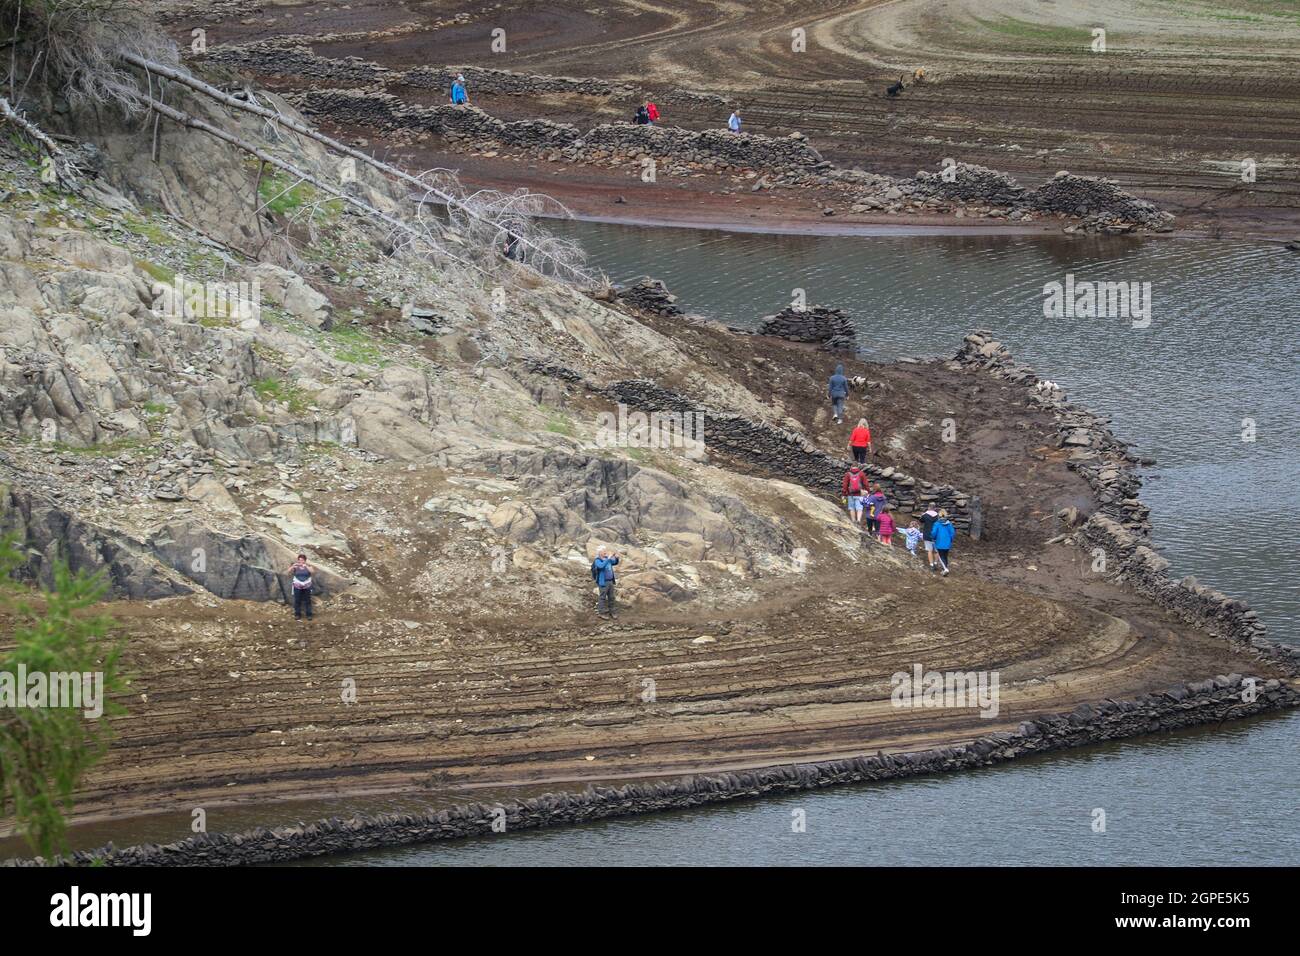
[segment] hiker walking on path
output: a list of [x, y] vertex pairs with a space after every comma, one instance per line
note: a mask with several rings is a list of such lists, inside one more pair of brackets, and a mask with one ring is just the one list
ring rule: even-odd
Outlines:
[[863, 418], [859, 420], [857, 426], [850, 435], [849, 446], [856, 462], [860, 464], [865, 464], [868, 454], [871, 450], [871, 435], [867, 421]]
[[867, 477], [856, 463], [845, 474], [842, 481], [842, 500], [847, 506], [851, 520], [860, 526], [862, 521], [863, 505], [862, 495], [866, 488]]
[[874, 536], [878, 535], [880, 531], [880, 517], [883, 511], [887, 506], [887, 498], [878, 484], [872, 488], [871, 492], [864, 501], [864, 507], [866, 511], [867, 526], [868, 532]]
[[465, 81], [463, 74], [458, 74], [451, 87], [450, 102], [454, 105], [463, 105], [468, 104], [468, 99]]
[[939, 516], [938, 512], [931, 503], [921, 517], [922, 537], [927, 558], [928, 566], [932, 571], [935, 564], [935, 554], [933, 532], [933, 527]]
[[934, 546], [935, 552], [942, 576], [947, 576], [949, 572], [948, 557], [955, 535], [955, 528], [949, 520], [946, 510], [940, 510], [933, 527]]
[[294, 615], [295, 619], [301, 620], [304, 612], [307, 619], [311, 620], [313, 616], [312, 596], [314, 569], [308, 564], [305, 554], [300, 553], [289, 570], [292, 581]]
[[634, 123], [637, 125], [648, 125], [652, 122], [649, 116], [647, 107], [645, 105], [637, 106], [634, 117]]
[[620, 563], [617, 553], [610, 553], [606, 548], [600, 547], [591, 566], [592, 577], [598, 587], [597, 614], [617, 619], [618, 615], [615, 604], [615, 592], [616, 576], [614, 567]]
[[647, 101], [645, 106], [650, 124], [653, 124], [659, 120], [660, 114], [656, 104], [652, 101]]
[[740, 113], [740, 109], [736, 108], [732, 113], [728, 121], [728, 129], [734, 133], [740, 133], [742, 124]]
[[881, 544], [888, 546], [892, 546], [892, 536], [895, 530], [895, 526], [894, 521], [887, 504], [882, 504], [877, 518], [879, 534], [879, 540]]
[[838, 364], [833, 375], [828, 380], [828, 396], [831, 400], [833, 416], [837, 424], [843, 424], [845, 401], [849, 393], [849, 383], [844, 373], [843, 364]]

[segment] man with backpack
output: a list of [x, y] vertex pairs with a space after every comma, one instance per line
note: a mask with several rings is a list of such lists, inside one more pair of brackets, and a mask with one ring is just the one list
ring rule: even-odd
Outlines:
[[597, 614], [607, 616], [612, 619], [617, 619], [617, 611], [615, 605], [615, 591], [616, 575], [613, 567], [619, 564], [619, 558], [616, 553], [612, 554], [603, 546], [598, 549], [597, 554], [591, 565], [591, 574], [598, 588]]
[[862, 521], [863, 505], [862, 495], [867, 486], [866, 476], [859, 466], [855, 463], [844, 476], [842, 482], [842, 500], [847, 506], [851, 520], [860, 525]]

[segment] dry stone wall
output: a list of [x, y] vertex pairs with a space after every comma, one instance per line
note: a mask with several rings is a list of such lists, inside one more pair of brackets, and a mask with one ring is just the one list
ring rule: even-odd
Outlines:
[[759, 334], [774, 336], [797, 342], [818, 343], [830, 351], [855, 351], [857, 342], [856, 331], [847, 314], [842, 309], [819, 306], [813, 306], [801, 309], [787, 307], [777, 314], [764, 317], [758, 329]]

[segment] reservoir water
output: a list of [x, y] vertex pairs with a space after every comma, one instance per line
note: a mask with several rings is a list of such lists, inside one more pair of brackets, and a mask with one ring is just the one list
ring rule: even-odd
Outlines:
[[[665, 281], [684, 308], [746, 328], [787, 305], [801, 288], [808, 302], [849, 310], [869, 360], [952, 354], [966, 331], [987, 327], [1039, 373], [1063, 385], [1072, 400], [1114, 418], [1113, 430], [1158, 464], [1147, 471], [1142, 498], [1152, 508], [1156, 539], [1176, 569], [1251, 603], [1277, 640], [1300, 644], [1300, 337], [1294, 316], [1300, 293], [1300, 256], [1268, 243], [1224, 241], [905, 236], [813, 237], [568, 223], [558, 229], [582, 240], [596, 264], [621, 283], [648, 273]], [[576, 827], [306, 861], [309, 865], [1094, 864], [1300, 864], [1300, 714], [1294, 713], [1035, 758], [988, 770], [828, 790]], [[1150, 283], [1150, 319], [1044, 317], [1044, 285], [1073, 280]], [[397, 797], [226, 810], [209, 815], [212, 830], [291, 822], [352, 810], [383, 811], [423, 805], [427, 798]], [[175, 839], [188, 834], [187, 814], [78, 830], [74, 845]], [[797, 810], [807, 823], [803, 833], [791, 827]]]

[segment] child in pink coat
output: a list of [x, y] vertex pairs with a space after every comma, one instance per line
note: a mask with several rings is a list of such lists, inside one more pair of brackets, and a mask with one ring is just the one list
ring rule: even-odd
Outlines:
[[879, 542], [885, 545], [891, 545], [891, 539], [895, 529], [894, 521], [887, 505], [884, 505], [878, 516], [879, 536]]

